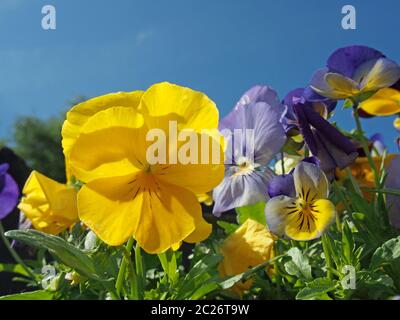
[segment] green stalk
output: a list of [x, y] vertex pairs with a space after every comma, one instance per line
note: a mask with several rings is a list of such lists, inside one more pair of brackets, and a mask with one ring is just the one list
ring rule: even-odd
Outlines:
[[327, 271], [327, 277], [328, 279], [332, 279], [332, 272], [331, 270], [333, 269], [332, 260], [330, 255], [328, 243], [327, 244], [328, 239], [325, 237], [329, 236], [325, 233], [322, 237], [322, 243], [325, 259]]
[[[124, 280], [125, 280], [125, 273], [128, 262], [126, 257], [124, 256], [121, 263], [120, 268], [117, 279], [116, 284], [116, 290], [117, 294], [120, 298], [121, 295], [121, 292]], [[134, 242], [134, 238], [130, 238], [125, 248], [127, 250], [125, 251], [131, 252], [133, 247]]]
[[361, 122], [357, 111], [357, 104], [355, 104], [355, 108], [354, 109], [353, 114], [356, 124], [358, 135], [363, 149], [365, 154], [366, 154], [368, 161], [374, 173], [375, 183], [376, 187], [379, 187], [379, 174], [368, 147], [368, 141], [364, 136], [364, 132], [362, 128]]
[[37, 281], [37, 277], [36, 276], [33, 272], [23, 261], [19, 256], [17, 252], [13, 249], [9, 241], [5, 236], [4, 233], [5, 233], [1, 220], [0, 221], [0, 237], [3, 241], [6, 247], [13, 258], [18, 264], [22, 266], [22, 267], [33, 280]]
[[284, 154], [285, 153], [281, 152], [281, 166], [282, 174], [285, 174], [285, 170], [284, 159]]
[[135, 250], [135, 262], [136, 266], [137, 282], [137, 290], [139, 297], [139, 299], [143, 299], [143, 294], [145, 287], [145, 276], [144, 272], [143, 263], [141, 252], [141, 248], [139, 244], [137, 242]]

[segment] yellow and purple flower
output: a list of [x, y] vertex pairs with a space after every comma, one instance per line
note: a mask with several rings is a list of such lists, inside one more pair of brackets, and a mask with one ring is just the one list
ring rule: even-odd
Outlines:
[[[231, 113], [222, 120], [219, 127], [226, 140], [225, 163], [226, 163], [225, 176], [222, 182], [214, 189], [213, 196], [215, 203], [213, 213], [218, 216], [222, 213], [232, 209], [268, 200], [267, 187], [269, 181], [274, 174], [267, 166], [268, 164], [284, 145], [286, 138], [284, 129], [280, 121], [283, 109], [275, 91], [266, 86], [256, 86], [244, 94]], [[235, 134], [237, 132], [242, 134]]]
[[335, 219], [336, 211], [334, 204], [327, 199], [329, 194], [329, 185], [327, 177], [321, 169], [313, 163], [303, 161], [298, 164], [294, 170], [293, 175], [287, 175], [280, 181], [286, 184], [279, 190], [275, 187], [268, 190], [273, 197], [267, 203], [265, 209], [267, 223], [270, 230], [278, 236], [286, 236], [294, 240], [303, 241], [311, 240], [320, 237]]
[[377, 50], [364, 46], [355, 45], [338, 49], [328, 59], [326, 68], [321, 69], [317, 71], [312, 78], [310, 87], [318, 94], [328, 98], [337, 100], [351, 98], [357, 100], [364, 100], [360, 97], [366, 93], [376, 92], [380, 89], [391, 87], [400, 79], [400, 68], [398, 64], [387, 58], [384, 54]]
[[10, 214], [17, 204], [19, 196], [19, 190], [17, 184], [10, 174], [7, 173], [9, 169], [9, 165], [5, 163], [6, 164], [0, 164], [0, 220], [4, 218], [9, 214]]

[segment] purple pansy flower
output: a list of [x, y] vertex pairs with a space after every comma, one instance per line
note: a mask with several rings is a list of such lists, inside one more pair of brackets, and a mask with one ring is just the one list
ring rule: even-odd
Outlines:
[[286, 95], [283, 102], [285, 107], [285, 111], [284, 115], [281, 120], [286, 132], [288, 132], [293, 129], [298, 129], [298, 125], [296, 116], [293, 109], [293, 105], [300, 103], [307, 104], [311, 105], [313, 109], [326, 119], [331, 112], [333, 111], [337, 104], [337, 102], [333, 100], [328, 99], [319, 95], [315, 93], [309, 93], [310, 89], [308, 88], [300, 88], [293, 90]]
[[[387, 174], [386, 187], [389, 189], [395, 189], [400, 190], [400, 155], [399, 155], [392, 159], [390, 164], [387, 170]], [[400, 229], [400, 197], [398, 196], [388, 194], [386, 200], [387, 198], [387, 206], [389, 209], [389, 218], [393, 226]]]
[[269, 181], [274, 174], [267, 166], [274, 157], [284, 145], [286, 138], [285, 132], [282, 125], [279, 121], [282, 115], [283, 109], [275, 91], [266, 86], [256, 86], [245, 93], [230, 113], [220, 123], [220, 129], [226, 140], [226, 162], [225, 177], [221, 184], [214, 189], [213, 196], [215, 202], [213, 213], [218, 216], [222, 213], [238, 207], [255, 204], [267, 200], [267, 186]]
[[11, 176], [7, 172], [9, 168], [9, 164], [0, 164], [0, 220], [4, 218], [9, 214], [10, 214], [17, 204], [19, 196], [19, 190], [17, 184]]
[[[287, 107], [287, 112], [281, 121], [292, 126], [297, 128], [303, 136], [306, 143], [311, 153], [319, 159], [321, 163], [321, 168], [329, 178], [333, 178], [334, 171], [337, 167], [344, 168], [351, 164], [358, 155], [356, 146], [335, 127], [324, 118], [318, 110], [318, 105], [314, 102], [307, 101], [304, 95], [304, 90], [298, 89], [289, 93], [284, 100]], [[331, 101], [320, 102], [319, 106], [320, 110], [332, 108], [335, 106]]]
[[374, 49], [364, 46], [355, 45], [338, 49], [330, 56], [327, 62], [327, 67], [316, 71], [311, 81], [310, 87], [318, 94], [328, 98], [340, 100], [340, 99], [353, 98], [365, 93], [376, 91], [380, 89], [389, 87], [396, 83], [400, 78], [400, 67], [393, 61], [387, 58], [380, 52]]

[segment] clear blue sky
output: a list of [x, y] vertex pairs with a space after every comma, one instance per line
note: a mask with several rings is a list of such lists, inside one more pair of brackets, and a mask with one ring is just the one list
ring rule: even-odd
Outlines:
[[[0, 137], [10, 138], [13, 120], [22, 115], [36, 115], [44, 118], [58, 114], [67, 107], [69, 101], [79, 95], [90, 97], [110, 92], [143, 89], [156, 82], [169, 81], [204, 91], [216, 102], [222, 115], [226, 114], [245, 90], [255, 84], [267, 84], [276, 89], [281, 97], [294, 88], [306, 85], [315, 69], [323, 66], [330, 53], [338, 47], [353, 44], [365, 44], [379, 49], [391, 58], [400, 62], [399, 20], [400, 4], [398, 0], [367, 1], [363, 0], [309, 0], [305, 1], [293, 0], [140, 0], [0, 0]], [[393, 118], [366, 120], [364, 125], [370, 134], [380, 131], [385, 134], [387, 144], [394, 150], [396, 132], [392, 126]], [[57, 10], [57, 30], [44, 32], [41, 27], [41, 7], [46, 4], [53, 4]], [[357, 10], [357, 31], [346, 31], [341, 28], [341, 7], [346, 4], [353, 4]], [[347, 130], [354, 126], [349, 112], [339, 111], [335, 119]]]

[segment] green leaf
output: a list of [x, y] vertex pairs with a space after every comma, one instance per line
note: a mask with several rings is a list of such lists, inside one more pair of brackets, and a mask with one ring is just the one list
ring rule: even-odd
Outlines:
[[91, 258], [83, 252], [59, 237], [47, 234], [34, 230], [14, 230], [4, 233], [8, 237], [14, 239], [35, 247], [46, 249], [57, 257], [64, 264], [76, 270], [80, 274], [93, 279], [99, 280], [96, 274], [95, 266]]
[[239, 208], [236, 209], [236, 210], [238, 214], [238, 220], [239, 224], [243, 224], [247, 219], [251, 219], [256, 221], [264, 225], [266, 225], [265, 209], [265, 202], [261, 202], [254, 205], [246, 206]]
[[386, 264], [391, 264], [398, 261], [400, 257], [400, 237], [397, 237], [386, 242], [374, 252], [371, 260], [370, 269], [375, 270]]
[[23, 267], [19, 264], [4, 264], [0, 263], [0, 272], [8, 272], [15, 273], [26, 276], [30, 276], [29, 275]]
[[211, 286], [209, 281], [207, 280], [214, 279], [213, 272], [217, 269], [217, 265], [221, 262], [223, 258], [222, 255], [208, 255], [196, 263], [186, 275], [184, 278], [180, 279], [178, 286], [178, 292], [177, 299], [199, 299], [209, 293], [219, 288], [218, 284], [215, 280], [211, 283], [215, 284]]
[[353, 235], [347, 221], [346, 220], [343, 224], [342, 235], [342, 250], [344, 259], [347, 264], [354, 264], [353, 257], [354, 257], [353, 252], [354, 254], [355, 247]]
[[225, 221], [217, 221], [217, 224], [224, 230], [227, 235], [234, 233], [239, 227], [239, 225], [230, 223]]
[[0, 301], [7, 300], [52, 300], [54, 295], [54, 293], [47, 291], [43, 290], [39, 290], [37, 291], [29, 292], [4, 296], [0, 297]]
[[327, 293], [332, 291], [336, 289], [336, 284], [334, 281], [327, 278], [319, 278], [312, 281], [296, 295], [296, 299], [299, 300], [323, 299], [324, 301], [327, 297]]
[[288, 274], [295, 276], [304, 280], [308, 280], [308, 281], [312, 279], [311, 271], [311, 267], [308, 258], [297, 248], [295, 247], [290, 249], [287, 253], [287, 255], [291, 257], [291, 260], [285, 263], [285, 269]]

